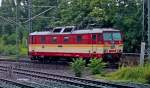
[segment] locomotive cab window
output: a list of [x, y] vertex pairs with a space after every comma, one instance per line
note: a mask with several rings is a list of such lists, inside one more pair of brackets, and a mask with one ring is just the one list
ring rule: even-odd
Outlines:
[[68, 42], [69, 41], [69, 37], [65, 36], [64, 38], [64, 42]]
[[94, 40], [95, 42], [96, 38], [96, 34], [92, 34], [92, 40]]
[[82, 36], [77, 36], [77, 42], [81, 42], [82, 40]]
[[113, 33], [113, 40], [121, 40], [121, 34], [119, 33]]
[[113, 40], [112, 35], [112, 33], [105, 33], [104, 32], [103, 37], [105, 41], [109, 41]]
[[43, 45], [45, 42], [45, 36], [41, 36], [40, 41]]
[[51, 40], [52, 43], [56, 43], [57, 41], [57, 37], [52, 37]]

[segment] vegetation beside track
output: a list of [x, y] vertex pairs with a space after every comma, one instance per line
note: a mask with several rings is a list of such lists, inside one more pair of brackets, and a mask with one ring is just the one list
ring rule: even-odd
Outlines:
[[[11, 42], [12, 43], [7, 44], [5, 40], [4, 42], [4, 38], [0, 38], [0, 54], [6, 56], [12, 56], [16, 55], [16, 45]], [[25, 46], [22, 42], [22, 44], [19, 44], [19, 55], [22, 57], [26, 57], [27, 55], [27, 49], [26, 44]], [[14, 41], [15, 43], [15, 40]]]
[[94, 58], [96, 59], [91, 59], [89, 64], [88, 65], [89, 68], [92, 74], [98, 74], [103, 73], [104, 69], [104, 68], [106, 65], [107, 64], [103, 62], [102, 59], [98, 59]]
[[120, 67], [117, 71], [105, 74], [106, 75], [102, 74], [104, 75], [99, 74], [94, 76], [96, 79], [102, 79], [115, 81], [122, 82], [129, 82], [144, 83], [148, 83], [149, 85], [150, 81], [150, 64], [147, 64], [143, 66], [128, 67]]
[[75, 76], [80, 77], [81, 77], [84, 70], [85, 70], [87, 64], [87, 68], [91, 73], [91, 74], [95, 75], [93, 74], [98, 74], [103, 73], [104, 69], [104, 68], [106, 65], [107, 64], [103, 62], [102, 59], [97, 59], [95, 58], [91, 59], [89, 63], [85, 63], [87, 62], [81, 58], [77, 59], [74, 59], [72, 63], [71, 62], [71, 67], [75, 75]]
[[81, 59], [74, 59], [72, 63], [71, 62], [71, 67], [74, 72], [75, 76], [80, 77], [82, 76], [83, 71], [85, 68], [85, 61], [84, 60], [80, 58]]

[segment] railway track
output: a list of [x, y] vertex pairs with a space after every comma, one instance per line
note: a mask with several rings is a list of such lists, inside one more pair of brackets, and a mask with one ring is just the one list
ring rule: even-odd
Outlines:
[[[37, 78], [41, 79], [41, 78], [43, 79], [50, 80], [63, 83], [69, 84], [86, 88], [108, 88], [106, 87], [110, 88], [108, 87], [113, 88], [134, 88], [134, 86], [129, 86], [112, 83], [104, 82], [90, 80], [81, 78], [71, 77], [64, 76], [60, 75], [53, 74], [40, 72], [38, 71], [29, 70], [25, 69], [21, 68], [23, 69], [17, 67], [13, 67], [13, 69], [12, 67], [13, 73], [18, 74], [24, 75]], [[33, 63], [37, 64], [36, 63], [29, 60], [20, 60], [16, 61], [18, 60], [1, 59], [0, 61], [14, 62], [29, 63]], [[5, 71], [9, 71], [7, 70], [11, 68], [4, 66], [0, 66], [0, 70]], [[135, 54], [136, 55], [128, 54], [123, 54], [126, 56], [134, 56], [132, 57], [136, 56], [136, 57], [139, 55]]]
[[[11, 72], [18, 74], [29, 76], [42, 79], [50, 80], [54, 81], [68, 84], [77, 86], [85, 88], [135, 88], [131, 86], [129, 86], [123, 85], [111, 83], [105, 82], [96, 81], [80, 78], [74, 77], [70, 77], [64, 76], [53, 74], [46, 73], [35, 71], [23, 69], [17, 68], [11, 68], [12, 71]], [[3, 71], [8, 71], [8, 68], [10, 71], [10, 67], [4, 66], [0, 66], [0, 70]]]
[[[22, 83], [20, 83], [12, 80], [4, 79], [3, 78], [0, 78], [0, 82], [2, 82], [5, 83], [5, 85], [7, 84], [7, 86], [10, 86], [10, 84], [15, 86], [15, 87], [19, 87], [19, 88], [35, 88], [33, 86], [26, 85]], [[6, 88], [6, 86], [3, 85], [0, 85], [0, 88]], [[8, 88], [8, 87], [7, 87]], [[10, 88], [11, 88], [11, 87]]]

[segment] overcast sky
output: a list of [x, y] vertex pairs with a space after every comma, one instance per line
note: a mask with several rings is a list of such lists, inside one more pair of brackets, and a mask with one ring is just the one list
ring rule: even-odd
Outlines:
[[1, 1], [3, 0], [0, 0], [0, 7], [1, 5]]

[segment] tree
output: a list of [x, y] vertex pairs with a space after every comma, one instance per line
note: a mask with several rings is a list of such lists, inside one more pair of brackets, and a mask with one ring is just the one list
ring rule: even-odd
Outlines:
[[[57, 6], [33, 20], [33, 31], [41, 31], [46, 27], [52, 27], [70, 25], [77, 25], [81, 27], [79, 28], [84, 28], [89, 24], [91, 24], [95, 23], [101, 25], [101, 27], [112, 27], [120, 30], [123, 31], [125, 37], [124, 44], [125, 42], [124, 48], [125, 52], [134, 52], [138, 50], [140, 50], [140, 43], [142, 39], [142, 0], [43, 0], [39, 1], [35, 0], [32, 0], [32, 6], [33, 4], [32, 11], [32, 15], [34, 16], [51, 7], [35, 7], [38, 6]], [[16, 9], [15, 10], [16, 5], [15, 0], [2, 0], [2, 4], [0, 8], [0, 15], [7, 18], [15, 21]], [[19, 22], [21, 23], [27, 20], [28, 18], [28, 7], [27, 9], [28, 4], [27, 0], [17, 0], [17, 2], [19, 6]], [[15, 33], [15, 26], [17, 25], [11, 24], [5, 21], [5, 27], [4, 25], [5, 31], [5, 35], [10, 35], [10, 36]], [[27, 23], [21, 25], [23, 26], [19, 28], [19, 35], [23, 35], [20, 39], [21, 42], [24, 37], [27, 37], [27, 32], [28, 30]], [[4, 26], [2, 25], [4, 24], [0, 24], [0, 27]], [[4, 33], [1, 30], [0, 34]], [[1, 23], [4, 23], [2, 19]]]

